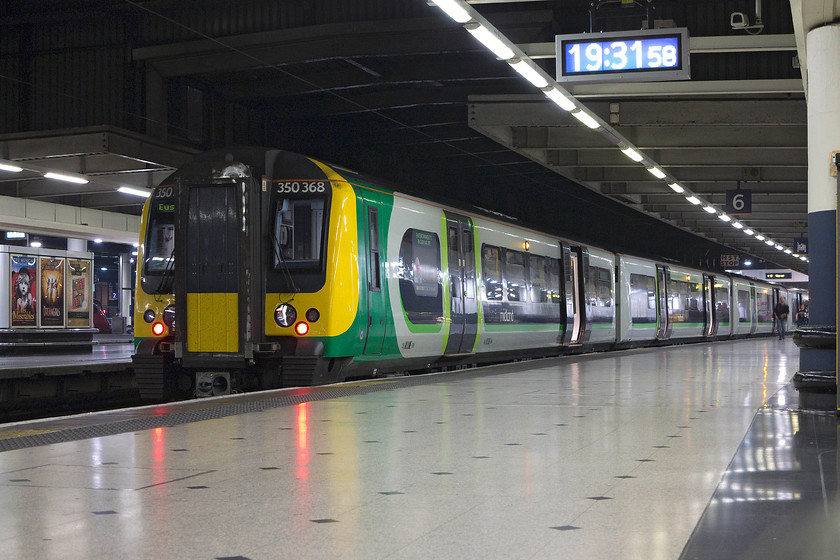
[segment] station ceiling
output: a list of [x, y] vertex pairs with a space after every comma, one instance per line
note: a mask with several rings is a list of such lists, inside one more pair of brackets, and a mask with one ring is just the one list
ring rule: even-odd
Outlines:
[[[747, 227], [792, 250], [794, 238], [807, 237], [806, 31], [838, 15], [819, 0], [764, 1], [761, 30], [733, 29], [730, 14], [742, 11], [755, 23], [757, 2], [744, 0], [681, 1], [473, 0], [469, 8], [553, 78], [554, 35], [604, 30], [636, 30], [643, 26], [652, 7], [654, 26], [689, 28], [692, 76], [688, 81], [562, 85], [583, 108], [603, 124], [593, 131], [554, 104], [437, 7], [422, 0], [340, 2], [331, 0], [259, 2], [180, 2], [172, 0], [100, 2], [50, 0], [0, 13], [0, 25], [79, 18], [96, 8], [136, 27], [127, 64], [145, 75], [140, 91], [148, 124], [146, 134], [104, 124], [75, 129], [37, 127], [0, 136], [0, 160], [25, 167], [21, 173], [0, 172], [0, 195], [8, 210], [0, 214], [9, 226], [49, 229], [49, 212], [78, 214], [57, 224], [96, 224], [104, 231], [135, 228], [143, 199], [116, 191], [119, 186], [150, 188], [198, 151], [230, 144], [262, 144], [299, 151], [387, 179], [409, 190], [468, 203], [583, 240], [637, 252], [641, 248], [677, 259], [686, 252], [699, 253], [709, 266], [728, 251], [806, 273], [808, 264], [742, 232]], [[739, 188], [752, 192], [752, 214], [733, 217], [746, 227], [739, 230], [686, 200], [618, 149], [629, 143], [697, 197], [723, 211], [726, 191]], [[42, 178], [49, 170], [82, 174], [91, 181], [81, 186]], [[269, 29], [246, 24], [268, 16], [288, 23]], [[68, 225], [68, 234], [87, 235], [87, 229]], [[211, 141], [198, 139], [216, 125]], [[236, 4], [250, 6], [251, 12], [237, 12]], [[175, 102], [188, 109], [173, 115]]]

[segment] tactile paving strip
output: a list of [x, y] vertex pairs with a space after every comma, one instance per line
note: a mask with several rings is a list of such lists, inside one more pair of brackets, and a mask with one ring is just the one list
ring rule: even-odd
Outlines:
[[[0, 438], [0, 452], [107, 436], [164, 427], [169, 427], [206, 420], [222, 418], [235, 415], [315, 401], [352, 396], [379, 391], [450, 381], [476, 375], [488, 375], [493, 368], [480, 368], [443, 374], [415, 376], [374, 380], [331, 386], [288, 390], [291, 394], [274, 396], [278, 391], [266, 392], [266, 398], [258, 398], [259, 393], [250, 393], [251, 399], [239, 402], [212, 404], [193, 410], [163, 414], [151, 412], [155, 416], [78, 427], [59, 429], [16, 437]], [[492, 374], [501, 373], [497, 368]], [[188, 401], [193, 404], [201, 401]]]

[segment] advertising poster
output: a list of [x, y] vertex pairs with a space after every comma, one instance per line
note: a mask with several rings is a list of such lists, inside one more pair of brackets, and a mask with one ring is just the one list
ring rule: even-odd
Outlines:
[[90, 295], [91, 285], [91, 264], [90, 260], [67, 259], [67, 285], [68, 292], [67, 319], [67, 327], [91, 327], [91, 299]]
[[64, 327], [64, 270], [65, 260], [61, 258], [40, 257], [41, 283], [41, 327]]
[[37, 266], [37, 257], [24, 255], [10, 255], [11, 271], [11, 327], [37, 327], [36, 306]]

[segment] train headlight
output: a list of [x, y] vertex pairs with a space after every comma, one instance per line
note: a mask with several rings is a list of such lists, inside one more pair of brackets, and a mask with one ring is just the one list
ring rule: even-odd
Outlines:
[[148, 323], [152, 323], [155, 319], [156, 318], [156, 314], [154, 310], [152, 309], [148, 309], [144, 312], [143, 317], [144, 321]]
[[274, 316], [275, 322], [281, 327], [287, 328], [293, 325], [297, 317], [297, 313], [295, 309], [292, 305], [284, 303], [280, 305], [275, 309]]
[[307, 334], [309, 331], [309, 325], [304, 322], [300, 322], [295, 325], [295, 331], [299, 336], [303, 336]]
[[152, 332], [155, 336], [159, 336], [163, 335], [165, 331], [165, 327], [163, 323], [159, 322], [157, 322], [152, 325]]
[[305, 318], [311, 323], [317, 322], [320, 317], [320, 314], [318, 310], [314, 308], [309, 308], [305, 314]]

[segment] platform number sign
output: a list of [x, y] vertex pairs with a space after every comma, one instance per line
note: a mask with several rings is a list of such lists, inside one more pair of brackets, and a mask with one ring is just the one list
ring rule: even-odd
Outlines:
[[720, 264], [722, 268], [727, 268], [738, 267], [740, 264], [740, 259], [738, 254], [722, 254], [720, 258]]
[[752, 191], [747, 189], [734, 189], [726, 191], [726, 206], [725, 210], [728, 215], [752, 214]]

